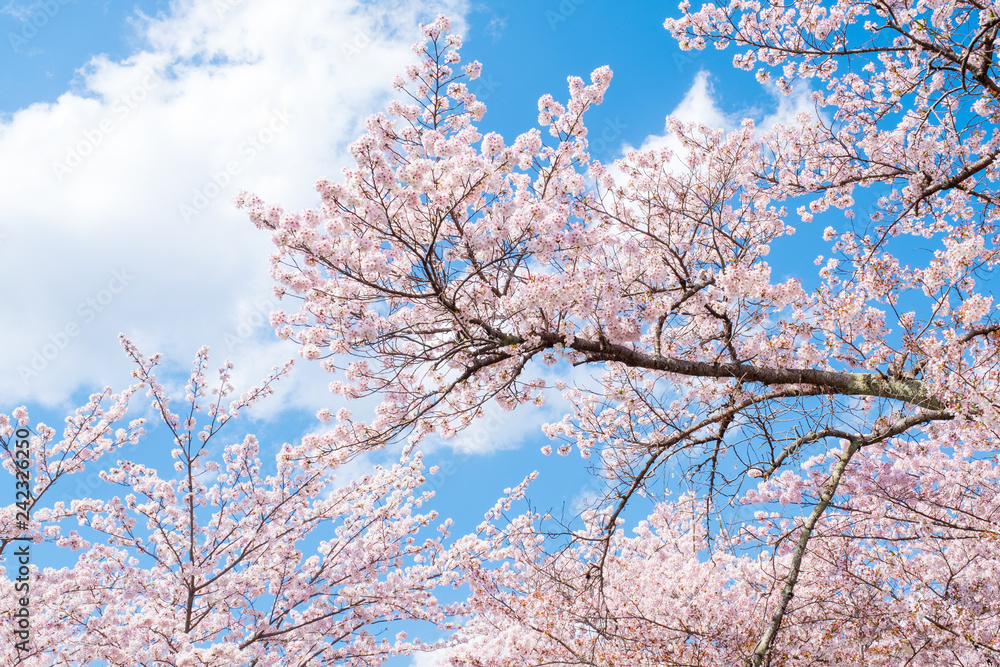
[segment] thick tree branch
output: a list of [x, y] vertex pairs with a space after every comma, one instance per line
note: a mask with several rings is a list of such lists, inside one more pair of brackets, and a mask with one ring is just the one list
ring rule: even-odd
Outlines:
[[[696, 377], [731, 378], [767, 385], [809, 385], [825, 389], [828, 394], [887, 398], [930, 410], [944, 410], [945, 406], [929, 392], [926, 383], [912, 378], [888, 378], [872, 373], [843, 372], [814, 369], [777, 368], [761, 367], [745, 363], [720, 363], [687, 360], [646, 354], [631, 348], [606, 341], [592, 341], [580, 338], [573, 338], [567, 341], [567, 337], [557, 334], [542, 334], [540, 339], [549, 346], [559, 344], [586, 355], [587, 362], [619, 362], [634, 368], [641, 368]], [[505, 335], [500, 343], [508, 345], [526, 342], [521, 337]]]
[[865, 436], [857, 435], [850, 438], [839, 459], [832, 469], [830, 478], [824, 487], [818, 502], [804, 522], [792, 559], [779, 602], [764, 633], [747, 662], [751, 667], [759, 667], [764, 664], [771, 650], [797, 583], [807, 544], [819, 519], [832, 502], [835, 493], [850, 460], [862, 447], [880, 442], [899, 435], [918, 425], [951, 417], [947, 411], [922, 411], [903, 417]]
[[830, 504], [844, 472], [851, 459], [865, 442], [858, 436], [850, 441], [831, 472], [831, 476], [821, 494], [819, 501], [803, 524], [782, 593], [778, 604], [764, 633], [747, 662], [751, 667], [759, 667], [764, 664], [770, 652], [795, 588], [801, 568], [801, 564], [807, 544], [818, 520]]

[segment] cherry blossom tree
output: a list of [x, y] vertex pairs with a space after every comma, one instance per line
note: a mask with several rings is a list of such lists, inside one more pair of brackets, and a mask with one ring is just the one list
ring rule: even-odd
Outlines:
[[[674, 147], [636, 151], [608, 166], [589, 156], [584, 116], [608, 91], [612, 72], [600, 67], [587, 82], [570, 76], [568, 101], [540, 98], [538, 125], [510, 141], [478, 128], [486, 109], [465, 84], [480, 75], [480, 63], [460, 64], [460, 41], [443, 17], [426, 28], [415, 62], [395, 83], [403, 98], [367, 120], [367, 132], [349, 148], [356, 165], [317, 185], [321, 206], [294, 213], [245, 193], [238, 199], [256, 225], [273, 232], [273, 272], [280, 294], [299, 306], [271, 314], [276, 331], [337, 377], [331, 389], [349, 400], [377, 394], [382, 400], [371, 420], [338, 414], [338, 437], [321, 443], [323, 455], [342, 456], [404, 438], [451, 437], [480, 417], [490, 400], [509, 410], [539, 405], [555, 390], [571, 405], [566, 416], [544, 428], [561, 453], [590, 457], [606, 491], [573, 526], [556, 530], [544, 513], [511, 514], [531, 476], [488, 514], [478, 533], [458, 540], [450, 554], [468, 581], [474, 614], [449, 658], [453, 665], [702, 665], [977, 665], [1000, 662], [1000, 503], [997, 460], [1000, 327], [988, 282], [997, 259], [996, 167], [1000, 89], [994, 78], [993, 48], [1000, 22], [994, 5], [972, 2], [796, 2], [783, 5], [736, 0], [692, 11], [687, 1], [665, 25], [684, 48], [735, 47], [734, 64], [786, 92], [808, 89], [816, 111], [770, 128], [746, 120], [731, 133], [669, 118]], [[796, 227], [829, 243], [829, 255], [804, 266], [794, 263]], [[573, 366], [593, 369], [593, 379], [575, 385], [547, 379]], [[684, 473], [671, 498], [657, 492], [671, 468]], [[780, 272], [800, 277], [778, 280], [767, 258], [773, 247], [785, 252]], [[649, 518], [625, 523], [638, 506]]]
[[[43, 542], [80, 553], [74, 565], [58, 569], [30, 566], [30, 638], [18, 649], [12, 614], [19, 598], [11, 571], [0, 582], [4, 613], [0, 620], [0, 662], [11, 665], [171, 665], [176, 666], [377, 665], [393, 654], [426, 648], [392, 623], [400, 619], [447, 626], [453, 609], [436, 601], [432, 590], [455, 576], [439, 566], [442, 535], [429, 540], [423, 530], [434, 522], [437, 514], [419, 510], [432, 494], [420, 491], [424, 470], [419, 453], [405, 453], [400, 463], [353, 480], [334, 480], [338, 462], [327, 456], [321, 464], [312, 453], [326, 435], [310, 435], [276, 449], [271, 467], [262, 462], [261, 446], [252, 434], [222, 446], [220, 428], [267, 395], [287, 368], [277, 368], [262, 384], [235, 398], [230, 380], [231, 363], [220, 368], [216, 387], [209, 386], [207, 347], [198, 351], [182, 411], [174, 411], [166, 389], [153, 374], [160, 357], [146, 358], [124, 337], [123, 346], [135, 363], [138, 382], [120, 394], [98, 393], [67, 420], [61, 439], [51, 427], [39, 423], [30, 439], [33, 485], [27, 531], [15, 526], [15, 506], [4, 508], [0, 552], [9, 565], [19, 533]], [[124, 455], [123, 446], [138, 443], [144, 432], [144, 418], [114, 428], [125, 416], [130, 398], [143, 387], [152, 398], [152, 411], [173, 436], [173, 470], [163, 471], [125, 459], [108, 466], [104, 457]], [[52, 501], [67, 477], [96, 467], [105, 483], [123, 488], [120, 495]], [[0, 417], [5, 468], [13, 473], [12, 436], [30, 424], [26, 409]], [[446, 535], [448, 521], [438, 528]]]

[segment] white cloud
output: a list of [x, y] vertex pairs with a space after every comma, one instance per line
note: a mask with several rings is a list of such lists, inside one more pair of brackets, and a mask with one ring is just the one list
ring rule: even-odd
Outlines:
[[735, 127], [736, 123], [719, 109], [714, 98], [714, 91], [707, 71], [701, 70], [697, 74], [692, 85], [680, 103], [671, 114], [684, 122], [699, 122], [709, 127], [729, 130]]
[[[117, 345], [117, 334], [124, 331], [147, 353], [160, 351], [183, 370], [201, 344], [212, 345], [214, 362], [231, 357], [249, 384], [295, 353], [294, 347], [273, 342], [268, 326], [255, 313], [271, 296], [267, 264], [270, 242], [231, 202], [241, 188], [293, 209], [318, 203], [312, 185], [318, 177], [339, 175], [346, 144], [359, 134], [364, 115], [381, 109], [391, 92], [390, 81], [413, 57], [409, 47], [418, 37], [417, 23], [441, 12], [459, 19], [466, 9], [465, 0], [399, 0], [379, 4], [318, 0], [289, 6], [262, 0], [177, 0], [167, 16], [136, 18], [142, 49], [120, 63], [99, 55], [82, 66], [79, 83], [52, 103], [31, 104], [0, 123], [0, 177], [4, 184], [4, 214], [0, 222], [0, 276], [8, 288], [0, 310], [5, 325], [0, 332], [0, 399], [6, 404], [65, 402], [71, 392], [111, 384], [119, 388], [129, 376], [129, 364]], [[283, 400], [313, 409], [332, 402], [326, 390], [329, 377], [308, 363], [298, 363], [293, 380], [282, 383]]]
[[[815, 110], [808, 85], [797, 86], [791, 96], [783, 95], [773, 83], [766, 86], [767, 93], [775, 100], [775, 108], [766, 114], [759, 109], [750, 109], [743, 113], [726, 113], [718, 106], [718, 95], [712, 86], [710, 73], [702, 69], [696, 75], [691, 87], [670, 115], [685, 123], [697, 123], [712, 129], [720, 129], [728, 132], [738, 128], [744, 116], [753, 117], [758, 135], [776, 124], [796, 125], [796, 114], [804, 112], [815, 116]], [[643, 151], [668, 147], [677, 156], [684, 153], [681, 142], [674, 136], [666, 132], [647, 136], [638, 149]], [[623, 149], [623, 154], [636, 149], [627, 145]]]
[[[670, 115], [685, 123], [700, 123], [709, 128], [729, 131], [735, 128], [738, 123], [724, 113], [717, 105], [708, 72], [702, 69], [696, 75], [691, 87]], [[626, 144], [622, 150], [623, 155], [635, 150], [646, 151], [666, 148], [676, 155], [683, 154], [684, 150], [680, 140], [666, 131], [663, 135], [655, 134], [647, 136], [638, 149]], [[682, 164], [675, 156], [678, 168]]]
[[791, 95], [784, 95], [775, 84], [768, 84], [767, 89], [775, 103], [775, 107], [773, 111], [765, 116], [758, 124], [758, 132], [765, 131], [778, 124], [794, 126], [798, 124], [796, 117], [800, 112], [812, 117], [816, 117], [816, 108], [808, 82], [799, 80], [794, 87]]
[[[434, 439], [442, 445], [465, 454], [479, 454], [519, 448], [525, 440], [539, 437], [541, 425], [550, 419], [540, 410], [525, 406], [519, 407], [518, 411], [504, 411], [494, 401], [483, 406], [483, 416], [475, 420], [451, 439], [447, 440]], [[433, 452], [434, 446], [426, 448]]]
[[38, 9], [39, 2], [24, 4], [20, 4], [10, 1], [0, 9], [0, 14], [4, 15], [8, 15], [17, 20], [26, 20], [31, 16], [32, 12]]
[[436, 667], [442, 663], [441, 661], [447, 659], [448, 648], [422, 652], [416, 652], [412, 654], [412, 661], [410, 667]]

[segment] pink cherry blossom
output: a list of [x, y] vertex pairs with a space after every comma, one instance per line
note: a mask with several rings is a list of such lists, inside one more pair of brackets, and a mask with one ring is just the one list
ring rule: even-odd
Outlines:
[[[365, 665], [380, 664], [390, 655], [435, 647], [416, 640], [388, 639], [382, 631], [399, 618], [447, 627], [455, 606], [438, 603], [432, 590], [456, 577], [440, 563], [448, 522], [439, 525], [439, 537], [424, 537], [423, 530], [436, 522], [436, 511], [420, 509], [433, 494], [421, 490], [423, 467], [420, 453], [406, 454], [398, 463], [353, 480], [337, 480], [338, 462], [319, 456], [310, 443], [266, 447], [252, 435], [220, 442], [222, 425], [266, 396], [288, 367], [278, 368], [262, 383], [231, 401], [230, 363], [221, 368], [214, 389], [207, 378], [208, 348], [197, 353], [181, 418], [155, 375], [158, 357], [146, 358], [125, 338], [122, 345], [136, 363], [139, 382], [120, 394], [98, 393], [67, 422], [61, 441], [42, 423], [31, 440], [35, 458], [30, 534], [36, 542], [50, 542], [77, 553], [74, 565], [60, 569], [30, 566], [31, 636], [27, 651], [17, 648], [11, 613], [0, 616], [0, 662], [11, 665], [88, 664], [129, 665], [152, 664], [232, 666], [243, 665]], [[124, 445], [140, 443], [143, 419], [112, 430], [124, 416], [129, 397], [144, 387], [173, 438], [176, 474], [131, 461]], [[62, 478], [80, 472], [92, 461], [101, 466], [100, 479], [122, 489], [117, 496], [46, 503], [65, 483]], [[19, 597], [10, 568], [0, 583], [4, 609], [15, 610]], [[3, 536], [15, 534], [13, 511], [0, 514]], [[17, 541], [0, 540], [0, 553], [10, 564]], [[11, 471], [11, 439], [5, 437], [3, 463]], [[197, 405], [211, 395], [212, 408]]]
[[[998, 260], [996, 169], [1000, 88], [994, 74], [995, 8], [967, 2], [811, 2], [776, 5], [736, 0], [695, 10], [687, 1], [665, 25], [683, 49], [735, 48], [734, 64], [789, 94], [807, 85], [816, 108], [768, 128], [747, 121], [729, 133], [671, 118], [667, 128], [681, 150], [638, 150], [607, 166], [588, 154], [586, 112], [612, 92], [608, 67], [568, 80], [568, 98], [545, 94], [538, 102], [538, 125], [509, 140], [476, 127], [485, 109], [463, 84], [456, 47], [441, 19], [428, 30], [402, 88], [417, 110], [394, 106], [371, 118], [343, 178], [319, 182], [320, 206], [296, 215], [322, 218], [313, 235], [279, 222], [288, 213], [249, 194], [239, 198], [255, 225], [272, 233], [276, 289], [302, 303], [278, 335], [332, 353], [323, 364], [339, 378], [330, 388], [346, 398], [380, 397], [374, 420], [352, 421], [320, 450], [348, 452], [455, 434], [483, 415], [487, 402], [522, 411], [545, 399], [551, 368], [590, 367], [591, 381], [557, 384], [571, 410], [544, 430], [562, 452], [593, 456], [601, 491], [575, 527], [555, 527], [543, 513], [509, 514], [516, 498], [501, 500], [476, 534], [457, 539], [450, 554], [468, 582], [473, 611], [449, 664], [490, 665], [982, 664], [999, 661], [996, 496], [1000, 334], [987, 279]], [[827, 257], [798, 265], [774, 255], [797, 232], [828, 244]], [[672, 469], [688, 493], [672, 501], [655, 493]], [[636, 527], [635, 511], [651, 512]]]

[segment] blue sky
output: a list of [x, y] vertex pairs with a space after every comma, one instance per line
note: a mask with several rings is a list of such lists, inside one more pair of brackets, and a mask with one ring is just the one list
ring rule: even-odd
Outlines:
[[[483, 61], [484, 74], [474, 87], [490, 108], [481, 126], [511, 136], [535, 125], [537, 97], [547, 92], [565, 97], [566, 75], [583, 75], [606, 63], [616, 71], [610, 94], [591, 116], [592, 151], [607, 161], [661, 133], [666, 114], [675, 110], [702, 74], [708, 82], [689, 110], [695, 116], [724, 121], [708, 98], [733, 117], [773, 112], [774, 100], [745, 74], [731, 72], [728, 53], [680, 51], [661, 25], [671, 5], [651, 2], [620, 4], [590, 0], [473, 3], [343, 2], [303, 3], [329, 22], [330, 31], [281, 15], [284, 5], [256, 0], [225, 0], [120, 2], [84, 0], [10, 1], [0, 9], [4, 87], [0, 103], [0, 169], [10, 177], [2, 229], [5, 277], [21, 285], [5, 305], [7, 317], [31, 313], [33, 326], [7, 330], [4, 342], [12, 352], [0, 390], [3, 400], [65, 407], [71, 396], [112, 380], [124, 365], [103, 356], [116, 353], [115, 335], [121, 330], [181, 363], [203, 342], [231, 357], [260, 341], [276, 346], [262, 326], [234, 343], [233, 332], [257, 322], [273, 303], [264, 266], [269, 244], [230, 203], [237, 189], [246, 188], [291, 208], [316, 202], [312, 184], [318, 176], [335, 175], [343, 164], [344, 146], [356, 136], [364, 116], [382, 108], [390, 93], [388, 81], [409, 59], [417, 21], [440, 9], [450, 11], [465, 32], [464, 58]], [[84, 331], [37, 373], [16, 371], [71, 321]], [[241, 171], [203, 209], [190, 213], [229, 157], [241, 162]], [[128, 287], [97, 312], [82, 305], [115, 280], [117, 270]], [[180, 332], [167, 325], [185, 306], [199, 323]], [[32, 282], [16, 281], [30, 265]]]
[[[231, 202], [237, 191], [244, 188], [291, 209], [315, 204], [313, 181], [337, 174], [366, 114], [382, 110], [391, 93], [390, 79], [410, 61], [419, 21], [447, 12], [466, 39], [462, 57], [483, 62], [483, 76], [473, 88], [489, 107], [481, 126], [509, 137], [535, 126], [540, 95], [565, 99], [567, 75], [583, 76], [605, 63], [616, 73], [605, 103], [590, 115], [592, 153], [607, 162], [630, 146], [661, 143], [666, 114], [732, 127], [744, 114], [766, 121], [792, 113], [802, 99], [778, 100], [747, 73], [732, 71], [730, 51], [681, 52], [661, 25], [677, 3], [597, 0], [418, 1], [358, 2], [351, 0], [202, 0], [125, 2], [89, 0], [8, 1], [0, 7], [0, 179], [3, 183], [0, 225], [0, 273], [8, 295], [1, 303], [0, 412], [27, 404], [35, 420], [56, 424], [87, 395], [103, 386], [126, 387], [132, 371], [116, 340], [123, 331], [146, 353], [162, 352], [178, 384], [200, 345], [213, 347], [213, 365], [232, 358], [237, 386], [246, 388], [297, 351], [274, 337], [262, 320], [275, 304], [267, 273], [268, 241]], [[498, 412], [454, 442], [435, 445], [427, 460], [444, 468], [434, 481], [440, 513], [456, 518], [458, 532], [474, 526], [505, 487], [515, 485], [533, 468], [541, 471], [534, 498], [543, 509], [569, 508], [589, 487], [581, 461], [541, 456], [539, 424], [561, 417], [557, 400], [544, 410], [513, 416]], [[251, 419], [237, 421], [226, 442], [253, 431], [275, 448], [317, 427], [315, 410], [339, 407], [325, 390], [330, 376], [300, 359], [291, 376]], [[166, 436], [153, 430], [144, 445], [155, 448]], [[379, 455], [355, 463], [348, 474], [358, 474]], [[239, 172], [226, 179], [219, 172], [235, 161]]]

